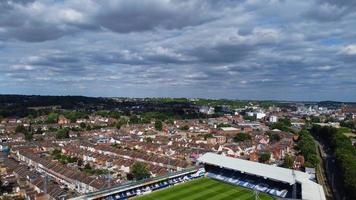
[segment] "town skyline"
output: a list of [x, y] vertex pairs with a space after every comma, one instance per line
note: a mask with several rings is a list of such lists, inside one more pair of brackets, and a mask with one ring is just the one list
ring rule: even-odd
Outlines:
[[26, 97], [30, 96], [49, 97], [78, 97], [99, 98], [104, 98], [113, 99], [117, 98], [128, 99], [173, 99], [171, 100], [179, 99], [183, 99], [192, 100], [196, 99], [217, 100], [221, 100], [242, 101], [248, 102], [252, 101], [261, 102], [265, 101], [278, 102], [292, 102], [299, 103], [297, 102], [306, 103], [327, 102], [348, 103], [352, 103], [350, 104], [356, 103], [356, 101], [331, 100], [327, 99], [328, 100], [302, 100], [304, 99], [299, 100], [291, 99], [292, 100], [284, 99], [254, 99], [226, 98], [221, 98], [215, 97], [217, 98], [201, 97], [185, 97], [179, 96], [175, 97], [169, 96], [141, 96], [143, 97], [137, 96], [92, 96], [77, 94], [65, 94], [61, 95], [41, 94], [0, 94], [0, 96], [22, 96]]

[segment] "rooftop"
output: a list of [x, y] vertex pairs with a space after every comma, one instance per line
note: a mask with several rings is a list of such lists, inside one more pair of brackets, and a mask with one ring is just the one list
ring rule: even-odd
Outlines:
[[289, 169], [274, 166], [245, 160], [236, 158], [229, 157], [213, 153], [206, 153], [197, 160], [201, 163], [205, 163], [230, 169], [266, 178], [277, 181], [291, 184], [300, 183], [302, 187], [302, 199], [325, 200], [325, 195], [322, 186], [310, 180], [310, 175], [306, 173]]

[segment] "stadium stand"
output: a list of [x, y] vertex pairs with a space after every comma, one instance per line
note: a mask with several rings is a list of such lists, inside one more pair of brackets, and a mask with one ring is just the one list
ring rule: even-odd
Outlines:
[[274, 196], [280, 198], [304, 199], [313, 200], [326, 200], [322, 186], [312, 181], [309, 174], [302, 172], [279, 167], [259, 163], [235, 158], [228, 157], [212, 153], [207, 153], [198, 159], [199, 163], [204, 164], [208, 177], [239, 186], [266, 193]]
[[172, 186], [202, 177], [205, 175], [205, 169], [203, 168], [195, 169], [190, 169], [183, 171], [171, 173], [166, 176], [162, 177], [158, 177], [142, 181], [130, 183], [125, 185], [122, 185], [108, 189], [90, 193], [83, 196], [78, 197], [71, 199], [74, 200], [84, 199], [88, 200], [92, 199], [111, 200], [125, 200], [133, 197], [142, 195], [150, 193], [153, 191], [158, 190]]
[[207, 175], [208, 177], [233, 184], [237, 186], [243, 187], [254, 190], [257, 190], [261, 192], [267, 193], [271, 195], [283, 198], [292, 198], [292, 193], [293, 187], [288, 184], [280, 183], [273, 181], [264, 179], [263, 177], [259, 177], [251, 175], [237, 171], [227, 169], [213, 166], [209, 165], [206, 165]]

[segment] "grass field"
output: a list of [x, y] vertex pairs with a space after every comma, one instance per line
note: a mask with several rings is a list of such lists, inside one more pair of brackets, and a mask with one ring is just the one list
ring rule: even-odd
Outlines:
[[[250, 190], [232, 185], [226, 183], [211, 179], [207, 178], [201, 178], [189, 182], [161, 190], [150, 193], [150, 194], [134, 198], [134, 200], [254, 200], [255, 198], [252, 190]], [[265, 194], [260, 193], [259, 196], [261, 200], [273, 200], [274, 198]]]

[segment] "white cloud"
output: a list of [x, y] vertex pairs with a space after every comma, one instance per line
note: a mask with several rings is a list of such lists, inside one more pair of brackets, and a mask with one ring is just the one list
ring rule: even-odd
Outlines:
[[[356, 87], [353, 81], [356, 70], [356, 47], [353, 34], [356, 24], [344, 11], [345, 5], [333, 4], [324, 5], [318, 1], [266, 0], [232, 1], [228, 0], [214, 1], [197, 0], [193, 1], [143, 0], [109, 0], [105, 1], [83, 0], [35, 0], [27, 3], [9, 5], [0, 1], [0, 79], [16, 86], [19, 81], [30, 83], [36, 90], [45, 93], [51, 88], [57, 88], [52, 93], [64, 94], [64, 88], [72, 88], [66, 91], [82, 91], [81, 88], [90, 88], [87, 94], [112, 96], [129, 94], [174, 96], [199, 95], [212, 97], [243, 98], [269, 98], [273, 94], [272, 98], [309, 99], [327, 98], [331, 99], [335, 96], [314, 92], [336, 88], [345, 88], [356, 97], [350, 89]], [[330, 12], [342, 11], [339, 16], [328, 17]], [[48, 85], [37, 89], [36, 85]], [[306, 15], [306, 10], [313, 11]], [[24, 87], [23, 91], [32, 89]]]
[[348, 45], [343, 47], [342, 52], [343, 53], [347, 55], [356, 55], [356, 44], [351, 44], [353, 45]]

